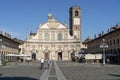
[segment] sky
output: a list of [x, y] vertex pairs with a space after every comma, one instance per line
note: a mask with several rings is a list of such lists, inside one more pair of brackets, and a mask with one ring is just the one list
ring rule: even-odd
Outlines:
[[7, 33], [11, 34], [12, 38], [16, 38], [20, 39], [25, 40], [26, 36], [26, 32], [36, 32], [38, 27], [40, 23], [43, 23], [47, 21], [47, 17], [48, 13], [52, 13], [59, 22], [66, 23], [68, 26], [69, 28], [69, 8], [72, 6], [79, 6], [81, 10], [81, 18], [82, 36], [82, 41], [83, 41], [89, 36], [90, 38], [94, 38], [94, 34], [98, 34], [97, 35], [102, 32], [102, 31], [107, 32], [107, 30], [116, 24], [120, 24], [120, 0], [0, 0], [0, 30], [4, 31], [2, 32], [9, 32]]

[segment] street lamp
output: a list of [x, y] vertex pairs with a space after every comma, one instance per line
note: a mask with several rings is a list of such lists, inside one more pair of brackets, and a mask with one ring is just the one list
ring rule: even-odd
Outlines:
[[[0, 53], [0, 65], [2, 65], [2, 53]], [[0, 49], [2, 49], [2, 39], [0, 39]]]
[[103, 64], [107, 64], [105, 62], [105, 48], [108, 48], [108, 46], [105, 42], [105, 39], [103, 39], [103, 41], [101, 45], [100, 44], [100, 48], [104, 49], [103, 50]]

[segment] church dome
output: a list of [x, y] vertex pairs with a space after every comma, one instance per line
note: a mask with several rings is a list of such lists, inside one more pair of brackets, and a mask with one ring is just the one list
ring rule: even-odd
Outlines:
[[52, 14], [50, 13], [49, 12], [48, 17], [52, 17]]

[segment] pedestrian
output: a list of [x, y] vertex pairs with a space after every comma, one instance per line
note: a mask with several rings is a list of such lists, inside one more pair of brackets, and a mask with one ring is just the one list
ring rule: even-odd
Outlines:
[[107, 59], [107, 64], [110, 64], [110, 59]]
[[44, 67], [44, 59], [42, 57], [40, 61], [41, 65], [41, 69], [45, 68]]
[[48, 69], [49, 69], [50, 63], [49, 57], [47, 61], [48, 65]]

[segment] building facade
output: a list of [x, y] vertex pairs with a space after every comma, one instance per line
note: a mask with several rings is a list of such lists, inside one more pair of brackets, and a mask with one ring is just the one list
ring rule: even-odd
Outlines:
[[47, 59], [49, 58], [51, 60], [71, 60], [71, 56], [72, 52], [76, 52], [73, 55], [77, 56], [80, 50], [81, 38], [81, 23], [80, 19], [81, 21], [80, 7], [79, 7], [73, 6], [75, 7], [71, 7], [69, 12], [70, 16], [70, 29], [67, 25], [60, 22], [55, 19], [53, 15], [49, 13], [48, 16], [48, 21], [44, 23], [39, 25], [36, 33], [30, 33], [30, 36], [28, 37], [27, 38], [22, 46], [21, 52], [31, 56], [32, 59], [36, 59], [38, 60], [42, 58]]
[[[14, 58], [9, 57], [7, 57], [7, 55], [12, 54], [19, 54], [19, 45], [20, 43], [13, 39], [11, 37], [8, 33], [2, 34], [4, 33], [0, 32], [0, 57], [4, 60], [8, 60], [8, 61]], [[16, 59], [14, 59], [14, 60], [15, 60]]]
[[108, 32], [104, 34], [104, 32], [100, 33], [97, 38], [95, 35], [95, 39], [88, 39], [90, 40], [86, 42], [87, 44], [87, 53], [94, 53], [92, 54], [97, 53], [101, 53], [102, 54], [103, 53], [103, 49], [99, 47], [103, 44], [103, 38], [105, 40], [104, 43], [105, 45], [109, 45], [108, 46], [105, 50], [105, 53], [106, 59], [110, 59], [111, 62], [115, 62], [119, 61], [120, 63], [120, 27], [117, 25], [115, 25], [115, 26], [108, 30]]

